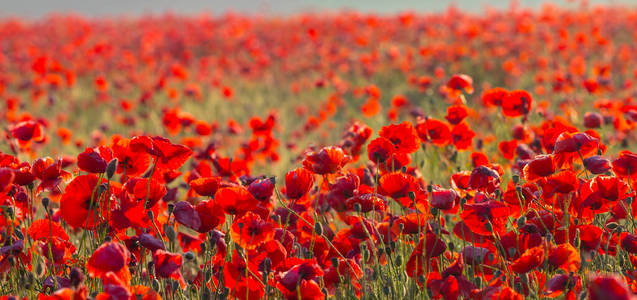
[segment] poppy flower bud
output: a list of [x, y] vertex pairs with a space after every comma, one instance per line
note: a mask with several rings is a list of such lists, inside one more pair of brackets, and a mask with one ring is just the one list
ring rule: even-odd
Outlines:
[[404, 229], [404, 225], [405, 227], [404, 223], [400, 223], [399, 222], [398, 227], [401, 233]]
[[427, 184], [427, 190], [428, 192], [432, 192], [433, 191], [433, 187], [430, 183], [428, 186]]
[[[510, 257], [513, 257], [515, 255], [516, 251], [517, 250], [513, 247], [512, 247], [508, 249], [508, 253]], [[491, 252], [490, 254], [492, 254]]]
[[45, 197], [41, 200], [42, 205], [45, 209], [48, 208], [48, 207], [50, 200], [49, 198]]
[[160, 289], [160, 283], [157, 279], [153, 279], [152, 284], [152, 288], [157, 291], [161, 290]]
[[194, 252], [189, 251], [185, 253], [184, 256], [185, 259], [191, 261], [189, 260], [193, 260], [195, 257], [193, 253]]
[[517, 223], [518, 227], [521, 227], [525, 225], [526, 223], [526, 218], [525, 216], [521, 216], [517, 219]]
[[105, 243], [111, 242], [112, 241], [112, 237], [108, 236], [106, 236], [104, 240]]
[[491, 224], [492, 223], [486, 223], [485, 225], [485, 229], [490, 232], [493, 232], [493, 228]]
[[576, 249], [579, 249], [581, 244], [580, 237], [580, 230], [578, 229], [576, 229], [574, 241], [574, 245]]
[[164, 228], [165, 233], [169, 241], [174, 241], [176, 237], [176, 233], [173, 227], [171, 226], [166, 226], [166, 228]]
[[453, 252], [455, 248], [455, 244], [453, 242], [449, 242], [448, 245], [448, 249]]
[[360, 213], [362, 208], [361, 209], [361, 204], [359, 203], [355, 203], [354, 206], [355, 211], [358, 213]]
[[108, 179], [111, 179], [114, 175], [117, 168], [118, 160], [119, 159], [115, 158], [111, 160], [106, 167], [106, 174]]
[[24, 238], [24, 236], [22, 232], [23, 231], [17, 230], [13, 232], [15, 233], [15, 234], [19, 240], [23, 240]]
[[408, 197], [411, 201], [415, 201], [415, 193], [413, 191], [409, 191], [408, 193]]
[[439, 212], [439, 209], [434, 207], [432, 208], [431, 209], [431, 214], [435, 217], [437, 217]]
[[338, 258], [334, 257], [331, 258], [331, 263], [334, 268], [338, 268], [339, 266], [339, 262]]
[[175, 204], [173, 203], [168, 203], [167, 205], [167, 209], [169, 214], [172, 214], [173, 210], [174, 212]]
[[632, 204], [633, 200], [633, 197], [627, 197], [625, 200], [628, 205]]
[[314, 229], [317, 235], [321, 236], [323, 233], [323, 228], [320, 222], [316, 222], [314, 226]]
[[607, 224], [606, 223], [606, 227], [610, 230], [613, 231], [619, 227], [619, 225], [615, 222], [611, 222]]
[[395, 265], [399, 265], [398, 266], [402, 265], [402, 257], [400, 254], [396, 256], [395, 261]]
[[512, 181], [516, 184], [518, 184], [520, 180], [520, 176], [518, 174], [514, 174], [512, 177]]
[[262, 271], [264, 276], [267, 277], [267, 274], [270, 273], [272, 265], [271, 259], [268, 257], [264, 258], [260, 264], [260, 271]]

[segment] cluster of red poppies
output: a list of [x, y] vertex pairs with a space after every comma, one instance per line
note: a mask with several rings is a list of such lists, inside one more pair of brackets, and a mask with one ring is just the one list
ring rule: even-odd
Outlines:
[[637, 209], [637, 154], [628, 150], [637, 144], [637, 87], [633, 85], [637, 69], [627, 61], [636, 58], [637, 16], [634, 10], [608, 7], [570, 11], [548, 6], [537, 12], [514, 10], [475, 16], [450, 9], [443, 14], [383, 16], [348, 13], [271, 18], [238, 16], [160, 17], [91, 20], [75, 17], [57, 17], [31, 23], [14, 20], [0, 20], [0, 97], [7, 104], [0, 109], [6, 133], [0, 146], [0, 284], [1, 298], [94, 299], [314, 299], [335, 298], [450, 299], [632, 299], [637, 292], [637, 236], [634, 213]]

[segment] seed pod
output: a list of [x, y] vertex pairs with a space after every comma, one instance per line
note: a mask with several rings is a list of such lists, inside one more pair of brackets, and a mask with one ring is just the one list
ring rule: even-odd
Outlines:
[[173, 227], [168, 225], [169, 224], [165, 224], [165, 226], [164, 231], [169, 241], [174, 241], [176, 238], [176, 233]]
[[321, 236], [323, 233], [323, 228], [321, 223], [320, 222], [316, 222], [314, 228], [315, 231], [317, 235]]

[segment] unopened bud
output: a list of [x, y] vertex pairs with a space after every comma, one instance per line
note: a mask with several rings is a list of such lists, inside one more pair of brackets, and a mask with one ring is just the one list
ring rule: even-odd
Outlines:
[[45, 198], [42, 198], [41, 202], [42, 204], [45, 209], [48, 208], [50, 200], [48, 197], [43, 197]]
[[317, 235], [321, 236], [323, 233], [323, 228], [320, 222], [316, 222], [314, 228], [315, 231]]
[[114, 175], [116, 171], [118, 162], [117, 158], [113, 158], [108, 164], [106, 168], [106, 174], [108, 179], [111, 179]]

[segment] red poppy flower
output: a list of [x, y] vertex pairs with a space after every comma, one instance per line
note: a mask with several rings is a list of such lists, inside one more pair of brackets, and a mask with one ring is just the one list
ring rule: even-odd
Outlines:
[[504, 158], [509, 160], [513, 159], [515, 155], [518, 142], [518, 141], [514, 139], [510, 141], [503, 141], [498, 144], [498, 148], [500, 152]]
[[526, 273], [534, 269], [540, 265], [544, 260], [544, 254], [545, 256], [544, 250], [541, 245], [540, 247], [535, 247], [527, 250], [516, 260], [511, 264], [511, 268], [514, 272], [519, 273]]
[[[90, 229], [105, 221], [106, 214], [102, 215], [98, 214], [98, 206], [101, 212], [105, 212], [115, 207], [114, 199], [108, 197], [108, 191], [102, 191], [98, 186], [98, 177], [92, 174], [75, 177], [67, 186], [63, 195], [60, 201], [60, 210], [62, 218], [71, 226], [75, 228], [79, 227], [83, 228]], [[107, 181], [103, 180], [99, 183], [102, 184]]]
[[446, 84], [447, 88], [453, 91], [459, 92], [463, 90], [469, 94], [473, 94], [473, 81], [471, 77], [467, 75], [463, 74], [457, 74], [452, 76]]
[[[148, 202], [143, 207], [149, 208], [153, 207], [160, 200], [166, 195], [167, 191], [166, 186], [160, 183], [154, 179], [143, 178], [143, 179], [134, 180], [133, 191], [133, 195], [137, 200], [142, 202], [147, 200]], [[129, 180], [130, 183], [133, 180]]]
[[556, 193], [567, 194], [576, 190], [579, 186], [579, 180], [573, 171], [569, 170], [565, 170], [558, 173], [554, 174], [542, 179], [538, 182], [542, 188], [545, 198], [550, 198]]
[[588, 284], [588, 295], [589, 299], [594, 300], [628, 300], [632, 298], [632, 294], [628, 289], [623, 281], [619, 278], [607, 275], [599, 275], [592, 278], [591, 279]]
[[169, 170], [174, 170], [179, 169], [192, 154], [192, 150], [185, 146], [171, 143], [168, 139], [158, 136], [151, 137], [145, 136], [137, 136], [130, 140], [130, 146], [133, 151], [140, 152], [145, 152], [159, 159], [157, 164], [157, 168]]
[[445, 117], [445, 118], [450, 124], [455, 125], [459, 124], [463, 120], [468, 116], [468, 109], [465, 105], [459, 104], [455, 105], [453, 105], [447, 108], [447, 113]]
[[41, 184], [37, 187], [39, 192], [46, 190], [55, 190], [62, 181], [67, 180], [71, 178], [71, 174], [63, 170], [62, 169], [62, 159], [54, 160], [50, 157], [46, 157], [35, 160], [31, 169], [33, 175], [41, 180]]
[[469, 127], [465, 122], [463, 122], [453, 127], [451, 134], [452, 141], [455, 146], [458, 150], [463, 150], [467, 149], [472, 146], [472, 141], [476, 134]]
[[[394, 172], [392, 173], [385, 174], [380, 177], [378, 185], [378, 193], [382, 195], [390, 197], [394, 199], [402, 205], [406, 207], [414, 207], [414, 201], [417, 203], [422, 201], [427, 196], [418, 182], [417, 179], [410, 175], [400, 172]], [[414, 200], [410, 199], [410, 192], [414, 194]]]
[[418, 150], [420, 146], [420, 143], [418, 135], [415, 129], [411, 123], [406, 121], [400, 124], [393, 124], [386, 126], [382, 127], [379, 132], [379, 136], [385, 138], [391, 142], [395, 147], [395, 151], [400, 154], [407, 154], [412, 153]]
[[118, 174], [124, 173], [128, 176], [134, 177], [143, 174], [148, 168], [151, 160], [150, 155], [145, 152], [134, 151], [130, 146], [130, 140], [126, 139], [120, 139], [115, 141], [111, 148], [113, 152], [114, 157], [118, 159], [117, 170]]
[[360, 205], [360, 212], [365, 213], [372, 211], [381, 212], [385, 211], [385, 200], [377, 195], [375, 195], [372, 193], [368, 193], [364, 194], [360, 194], [347, 199], [345, 203], [346, 208], [350, 211], [354, 211], [356, 204]]
[[525, 116], [530, 112], [532, 101], [531, 95], [527, 92], [523, 90], [516, 90], [510, 92], [506, 95], [502, 101], [502, 110], [504, 115], [508, 117], [512, 117]]
[[331, 146], [322, 148], [319, 152], [310, 152], [303, 161], [303, 167], [316, 174], [331, 174], [338, 171], [347, 163], [351, 160], [350, 156], [346, 155], [342, 148]]
[[623, 249], [629, 253], [633, 254], [637, 254], [637, 235], [635, 234], [623, 234], [622, 238], [621, 239], [621, 245], [622, 249]]
[[419, 119], [416, 128], [418, 135], [422, 141], [431, 141], [435, 145], [440, 146], [444, 146], [451, 142], [452, 138], [451, 130], [447, 124], [441, 121], [434, 119], [430, 118], [425, 121], [424, 119]]
[[29, 228], [28, 231], [29, 236], [34, 240], [44, 240], [49, 239], [50, 236], [59, 238], [63, 240], [69, 240], [69, 236], [58, 222], [51, 222], [47, 219], [40, 219], [33, 222]]
[[309, 171], [303, 168], [298, 168], [288, 172], [285, 177], [286, 193], [287, 197], [291, 199], [298, 199], [302, 197], [309, 192], [312, 187], [314, 183], [314, 178], [313, 174]]
[[157, 276], [161, 278], [171, 278], [178, 281], [183, 289], [185, 289], [186, 285], [185, 281], [181, 273], [180, 269], [182, 265], [182, 255], [172, 253], [162, 250], [158, 250], [153, 253], [154, 270]]
[[581, 258], [578, 250], [569, 243], [565, 243], [557, 246], [551, 249], [548, 258], [548, 262], [555, 268], [559, 268], [567, 272], [578, 272], [580, 268], [581, 262]]
[[0, 194], [7, 193], [5, 192], [9, 191], [13, 183], [16, 176], [13, 170], [9, 168], [0, 168]]
[[248, 187], [248, 191], [258, 200], [263, 202], [265, 201], [269, 201], [272, 196], [274, 192], [275, 187], [274, 182], [274, 178], [266, 178], [262, 179], [257, 179], [250, 183]]
[[498, 87], [497, 87], [485, 91], [482, 95], [482, 100], [484, 105], [488, 107], [493, 106], [501, 106], [503, 101], [507, 96], [509, 93], [506, 89]]
[[581, 156], [586, 157], [595, 152], [599, 149], [599, 140], [585, 133], [578, 133], [572, 134], [568, 132], [563, 132], [556, 140], [554, 148], [554, 157], [556, 165], [560, 167], [564, 165], [571, 165], [573, 160]]
[[144, 234], [140, 234], [138, 239], [139, 245], [151, 251], [151, 253], [156, 251], [157, 250], [166, 250], [164, 245], [162, 241], [152, 235], [147, 233], [142, 233]]
[[219, 189], [215, 195], [214, 201], [222, 207], [226, 214], [242, 215], [246, 212], [251, 211], [257, 208], [258, 204], [258, 200], [244, 187], [240, 186], [234, 186]]
[[603, 123], [603, 117], [601, 114], [593, 112], [588, 112], [584, 115], [584, 119], [583, 124], [586, 128], [600, 128]]
[[[465, 204], [462, 212], [460, 216], [463, 221], [470, 229], [470, 230], [476, 234], [484, 236], [492, 236], [492, 231], [497, 233], [502, 234], [506, 231], [506, 225], [509, 214], [509, 207], [500, 202], [490, 200], [485, 202]], [[493, 230], [489, 230], [490, 227]]]
[[368, 146], [368, 156], [369, 160], [375, 163], [383, 163], [392, 156], [395, 150], [395, 146], [387, 138], [380, 137], [371, 141]]
[[272, 239], [274, 236], [274, 226], [270, 223], [262, 220], [261, 217], [251, 212], [247, 212], [247, 213], [233, 222], [230, 232], [233, 240], [240, 246], [246, 249], [253, 249], [263, 242]]
[[628, 178], [632, 180], [634, 175], [637, 173], [637, 155], [627, 150], [620, 152], [618, 158], [612, 161], [612, 168], [615, 173], [619, 176], [623, 178]]
[[453, 208], [460, 200], [460, 196], [455, 190], [449, 189], [445, 189], [438, 187], [434, 187], [431, 193], [431, 197], [430, 204], [433, 207], [444, 210], [448, 210]]
[[189, 182], [190, 187], [198, 194], [202, 196], [213, 197], [221, 185], [221, 178], [214, 176], [212, 177], [203, 177], [193, 180]]
[[489, 160], [485, 154], [481, 152], [472, 152], [471, 156], [472, 166], [475, 168], [479, 166], [487, 165], [491, 164], [489, 162]]
[[84, 152], [80, 153], [77, 158], [77, 164], [80, 169], [87, 172], [92, 173], [105, 173], [108, 162], [112, 159], [112, 153], [110, 149], [105, 147], [100, 147], [97, 152], [92, 148], [86, 148]]
[[201, 225], [197, 228], [192, 228], [197, 231], [203, 233], [208, 232], [216, 228], [220, 225], [225, 221], [225, 216], [222, 209], [219, 206], [214, 200], [206, 200], [198, 203], [195, 208], [199, 217], [201, 221]]
[[86, 264], [88, 275], [92, 277], [102, 278], [110, 272], [115, 273], [120, 280], [126, 283], [130, 282], [130, 273], [128, 269], [128, 265], [130, 260], [130, 253], [124, 245], [114, 242], [109, 242], [103, 244], [95, 250], [89, 259]]
[[44, 133], [41, 124], [32, 120], [28, 120], [12, 125], [10, 129], [12, 136], [17, 139], [21, 146], [26, 146], [30, 141], [39, 142], [44, 141]]
[[588, 185], [583, 183], [579, 191], [580, 195], [575, 200], [575, 204], [580, 214], [589, 213], [591, 218], [596, 214], [606, 212], [620, 200], [623, 200], [629, 196], [629, 189], [628, 185], [616, 177], [604, 176], [598, 176], [589, 181]]
[[[322, 299], [324, 296], [322, 292], [318, 295], [314, 294], [317, 290], [321, 291], [314, 281], [314, 280], [324, 275], [324, 273], [320, 266], [317, 264], [316, 259], [308, 260], [300, 260], [279, 277], [277, 287], [288, 299], [297, 299], [297, 288], [299, 288], [301, 292], [301, 299], [316, 299], [319, 295]], [[314, 282], [315, 288], [311, 283], [310, 285], [302, 286], [302, 281], [306, 281], [306, 283]], [[289, 259], [291, 263], [293, 259]], [[301, 289], [307, 289], [304, 291]]]
[[581, 289], [581, 280], [579, 276], [570, 276], [567, 274], [557, 274], [546, 282], [546, 296], [551, 298], [555, 297], [559, 297], [563, 293], [567, 293], [564, 299], [577, 299], [573, 293], [573, 289], [577, 290]]
[[406, 271], [408, 276], [414, 278], [423, 275], [425, 271], [429, 269], [432, 265], [431, 264], [432, 258], [439, 256], [446, 250], [446, 244], [433, 233], [426, 233], [424, 238], [419, 238], [421, 239], [412, 253], [406, 264]]
[[486, 166], [479, 166], [474, 169], [471, 173], [468, 184], [470, 188], [476, 190], [480, 189], [484, 189], [490, 192], [498, 186], [500, 182], [500, 177], [497, 171]]
[[595, 155], [584, 159], [583, 163], [586, 169], [593, 174], [602, 174], [607, 172], [611, 169], [611, 165], [609, 160], [601, 156]]
[[554, 173], [556, 169], [553, 159], [551, 155], [538, 155], [524, 166], [523, 171], [524, 176], [527, 181], [533, 181], [539, 178], [548, 176]]

